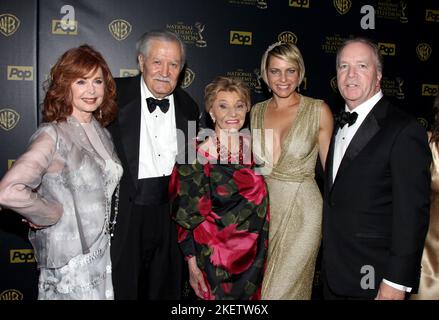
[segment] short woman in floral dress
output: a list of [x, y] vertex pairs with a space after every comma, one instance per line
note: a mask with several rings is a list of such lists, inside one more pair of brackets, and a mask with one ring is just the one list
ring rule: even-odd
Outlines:
[[248, 88], [243, 82], [230, 78], [218, 77], [205, 88], [205, 109], [210, 115], [215, 127], [204, 141], [196, 146], [197, 159], [191, 164], [177, 164], [171, 181], [172, 192], [175, 196], [175, 219], [179, 227], [179, 243], [188, 263], [190, 283], [198, 297], [205, 300], [222, 299], [260, 299], [260, 295], [268, 243], [268, 224], [269, 218], [268, 195], [263, 177], [256, 173], [252, 162], [250, 136], [240, 131], [250, 108], [250, 94]]

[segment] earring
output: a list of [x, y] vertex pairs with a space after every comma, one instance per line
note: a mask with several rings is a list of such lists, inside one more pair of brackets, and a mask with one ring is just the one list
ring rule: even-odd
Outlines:
[[102, 109], [100, 106], [99, 111], [99, 118], [102, 119]]
[[216, 121], [216, 120], [214, 116], [210, 113], [211, 118], [214, 124]]

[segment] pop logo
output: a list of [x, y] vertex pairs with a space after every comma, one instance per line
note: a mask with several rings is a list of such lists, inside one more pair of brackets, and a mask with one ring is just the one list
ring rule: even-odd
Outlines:
[[21, 80], [32, 81], [33, 79], [33, 67], [31, 66], [7, 66], [7, 80]]
[[289, 0], [289, 6], [293, 7], [308, 8], [309, 8], [309, 0]]
[[425, 19], [426, 21], [435, 22], [439, 22], [439, 10], [436, 10], [426, 9], [426, 15]]
[[241, 45], [252, 45], [252, 32], [240, 31], [230, 31], [230, 44]]
[[378, 47], [380, 52], [382, 55], [395, 56], [396, 50], [396, 45], [392, 43], [378, 43]]
[[15, 161], [15, 159], [8, 159], [7, 164], [8, 171], [10, 168], [11, 168]]
[[77, 21], [73, 21], [68, 24], [66, 24], [61, 20], [52, 20], [52, 34], [63, 35], [76, 35], [78, 34]]
[[11, 249], [10, 252], [10, 263], [31, 263], [35, 262], [35, 260], [34, 253], [32, 249]]
[[438, 95], [439, 85], [427, 84], [423, 84], [422, 87], [422, 96], [436, 96]]
[[122, 77], [131, 77], [135, 76], [139, 74], [139, 70], [137, 69], [120, 69], [119, 72], [119, 76]]
[[65, 5], [61, 7], [60, 13], [64, 15], [61, 20], [52, 20], [52, 34], [67, 35], [78, 35], [78, 24], [75, 18], [75, 10], [73, 6], [69, 5]]

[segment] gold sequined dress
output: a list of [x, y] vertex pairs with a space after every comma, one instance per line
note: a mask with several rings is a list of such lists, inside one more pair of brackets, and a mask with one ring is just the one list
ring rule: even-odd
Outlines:
[[432, 152], [431, 177], [432, 181], [431, 185], [430, 206], [430, 220], [429, 229], [426, 238], [421, 265], [422, 265], [420, 282], [418, 292], [419, 293], [411, 296], [411, 300], [439, 300], [439, 152], [437, 144], [433, 142], [430, 142], [430, 147]]
[[311, 294], [316, 260], [321, 241], [322, 207], [322, 197], [319, 189], [314, 179], [315, 168], [318, 154], [318, 141], [320, 112], [323, 101], [301, 96], [298, 112], [281, 147], [281, 153], [276, 164], [273, 164], [273, 158], [270, 149], [270, 130], [264, 130], [264, 115], [270, 100], [263, 101], [253, 106], [251, 114], [251, 123], [255, 156], [258, 162], [265, 162], [265, 170], [270, 173], [264, 177], [268, 186], [271, 216], [269, 230], [268, 257], [262, 288], [262, 299], [277, 299], [281, 300], [294, 299], [311, 299]]

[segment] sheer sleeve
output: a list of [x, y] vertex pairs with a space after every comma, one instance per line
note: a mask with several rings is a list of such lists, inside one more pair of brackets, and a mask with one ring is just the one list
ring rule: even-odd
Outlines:
[[44, 198], [35, 191], [40, 185], [44, 176], [48, 171], [51, 166], [56, 149], [57, 141], [57, 134], [54, 124], [43, 124], [30, 139], [30, 143], [25, 153], [18, 158], [13, 165], [0, 182], [0, 205], [11, 209], [19, 213], [29, 221], [38, 226], [48, 226], [57, 222], [61, 216], [63, 208], [61, 204], [52, 200]]

